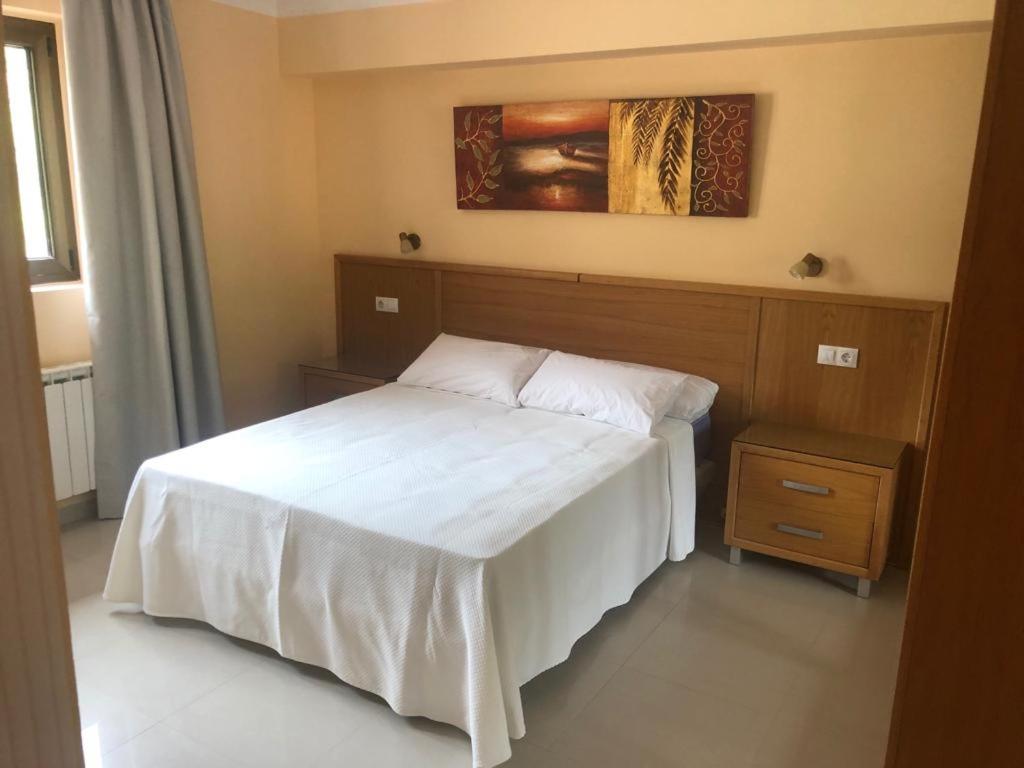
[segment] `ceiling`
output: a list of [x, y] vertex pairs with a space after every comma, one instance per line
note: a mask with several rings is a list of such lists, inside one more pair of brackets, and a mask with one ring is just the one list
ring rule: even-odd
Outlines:
[[428, 2], [433, 0], [216, 0], [222, 3], [268, 15], [284, 17], [309, 15], [358, 10], [391, 5], [399, 5]]

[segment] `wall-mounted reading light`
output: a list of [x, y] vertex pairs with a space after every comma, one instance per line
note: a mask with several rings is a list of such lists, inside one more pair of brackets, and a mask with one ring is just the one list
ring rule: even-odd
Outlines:
[[401, 253], [406, 254], [411, 253], [421, 247], [421, 239], [419, 235], [415, 233], [410, 233], [402, 232], [399, 234], [400, 244], [400, 249]]
[[823, 260], [811, 253], [807, 253], [801, 260], [797, 262], [790, 268], [789, 273], [792, 277], [801, 280], [808, 277], [815, 277], [821, 274], [824, 264]]

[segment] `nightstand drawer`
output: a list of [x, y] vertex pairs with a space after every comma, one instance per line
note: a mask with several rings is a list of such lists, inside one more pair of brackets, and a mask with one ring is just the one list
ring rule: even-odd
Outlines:
[[874, 518], [879, 482], [878, 477], [845, 470], [747, 452], [742, 455], [739, 482], [742, 497], [806, 509], [810, 511], [857, 516], [869, 520]]
[[304, 377], [305, 405], [310, 407], [328, 402], [342, 397], [376, 388], [378, 384], [360, 382], [306, 373]]
[[737, 538], [866, 568], [869, 561], [880, 480], [875, 476], [747, 452], [742, 454], [739, 472], [739, 493], [736, 505], [734, 534]]

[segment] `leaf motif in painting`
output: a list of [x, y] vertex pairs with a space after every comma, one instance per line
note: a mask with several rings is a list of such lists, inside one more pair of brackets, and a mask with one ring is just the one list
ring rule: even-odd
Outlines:
[[685, 98], [676, 98], [670, 100], [658, 169], [658, 182], [663, 202], [673, 214], [677, 213], [680, 173], [686, 157], [687, 147], [686, 127], [693, 113], [692, 100]]
[[497, 179], [502, 169], [499, 159], [501, 154], [500, 147], [494, 148], [494, 144], [500, 142], [501, 136], [489, 127], [500, 123], [502, 116], [499, 106], [490, 108], [472, 108], [467, 111], [462, 121], [462, 135], [458, 135], [458, 127], [456, 131], [455, 142], [457, 149], [456, 161], [459, 165], [459, 152], [463, 152], [471, 156], [469, 163], [471, 167], [465, 171], [464, 183], [457, 184], [457, 202], [460, 207], [474, 207], [492, 202], [493, 196], [482, 193], [483, 189], [493, 190], [499, 187]]

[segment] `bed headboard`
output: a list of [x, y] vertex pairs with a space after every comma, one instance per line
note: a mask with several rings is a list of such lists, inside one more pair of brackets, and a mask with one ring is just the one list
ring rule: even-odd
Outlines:
[[[915, 445], [915, 457], [902, 514], [897, 510], [890, 559], [901, 564], [909, 563], [946, 308], [945, 303], [576, 273], [527, 270], [376, 257], [336, 255], [335, 268], [339, 352], [394, 366], [408, 365], [440, 332], [547, 347], [592, 356], [649, 364], [699, 374], [720, 383], [720, 392], [712, 413], [714, 459], [726, 469], [730, 441], [752, 417], [904, 440]], [[819, 342], [860, 348], [860, 363], [856, 370], [816, 365], [816, 349]], [[375, 296], [398, 297], [400, 312], [396, 314], [375, 311]]]

